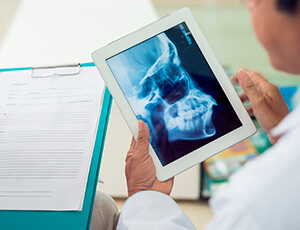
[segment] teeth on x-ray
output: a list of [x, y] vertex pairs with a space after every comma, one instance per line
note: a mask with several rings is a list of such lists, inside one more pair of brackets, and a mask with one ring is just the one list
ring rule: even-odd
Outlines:
[[135, 89], [137, 92], [132, 104], [134, 111], [137, 111], [137, 115], [148, 121], [149, 128], [155, 133], [157, 123], [155, 121], [163, 119], [164, 125], [168, 132], [168, 137], [169, 141], [184, 140], [194, 140], [203, 139], [214, 135], [216, 131], [212, 121], [213, 106], [218, 104], [213, 98], [199, 89], [193, 80], [182, 66], [175, 46], [168, 38], [165, 34], [160, 34], [156, 40], [155, 45], [161, 53], [155, 53], [155, 62], [148, 70], [144, 78], [140, 81], [140, 85]]

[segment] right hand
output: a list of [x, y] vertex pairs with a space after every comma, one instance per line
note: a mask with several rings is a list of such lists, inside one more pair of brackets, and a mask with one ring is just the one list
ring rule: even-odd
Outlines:
[[282, 119], [290, 112], [278, 88], [274, 85], [265, 80], [260, 74], [246, 70], [242, 69], [234, 76], [231, 79], [232, 82], [239, 83], [244, 92], [243, 94], [239, 95], [240, 99], [244, 102], [249, 101], [251, 102], [251, 107], [246, 108], [248, 113], [255, 116], [260, 125], [265, 129], [268, 134], [271, 143], [274, 144], [278, 139], [278, 137], [274, 137], [270, 135], [270, 130], [279, 124]]
[[160, 192], [169, 195], [172, 189], [174, 178], [170, 179], [164, 182], [159, 181], [156, 177], [156, 170], [152, 158], [149, 154], [149, 138], [150, 134], [147, 125], [143, 121], [139, 120], [138, 122], [139, 128], [139, 133], [136, 141], [133, 137], [130, 148], [127, 154], [126, 161], [125, 171], [127, 182], [128, 193], [129, 197], [138, 192], [142, 191], [151, 190]]

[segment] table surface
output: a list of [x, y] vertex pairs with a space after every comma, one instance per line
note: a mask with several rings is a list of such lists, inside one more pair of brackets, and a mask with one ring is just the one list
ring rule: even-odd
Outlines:
[[5, 37], [0, 54], [0, 68], [66, 63], [75, 62], [91, 62], [91, 53], [102, 46], [135, 30], [157, 19], [157, 16], [152, 4], [149, 0], [84, 0], [66, 0], [62, 1], [56, 0], [23, 0], [20, 4], [10, 28]]

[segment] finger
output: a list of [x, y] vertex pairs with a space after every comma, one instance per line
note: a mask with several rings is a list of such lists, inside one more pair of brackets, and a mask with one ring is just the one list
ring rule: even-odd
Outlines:
[[232, 84], [239, 84], [237, 75], [232, 75], [234, 76], [230, 77], [230, 80]]
[[249, 97], [244, 93], [243, 94], [239, 94], [240, 101], [241, 100], [244, 104], [244, 102], [248, 102], [249, 101]]
[[249, 115], [252, 116], [254, 115], [253, 108], [251, 107], [247, 107], [246, 110]]
[[235, 73], [236, 71], [235, 75], [234, 75], [229, 79], [234, 83], [235, 83], [239, 84], [238, 77], [239, 72], [243, 70], [248, 71], [247, 69], [242, 66], [240, 66], [236, 68]]
[[132, 135], [132, 137], [131, 144], [129, 149], [128, 152], [133, 152], [134, 149], [136, 145], [136, 141]]
[[143, 121], [139, 120], [138, 124], [139, 128], [139, 131], [136, 145], [134, 151], [135, 156], [144, 157], [148, 155], [149, 153], [149, 130], [147, 126]]
[[128, 161], [130, 157], [132, 157], [134, 149], [136, 145], [136, 142], [133, 136], [132, 139], [130, 147], [127, 153], [127, 155], [125, 161], [127, 164], [127, 160]]
[[265, 84], [269, 83], [266, 79], [259, 74], [259, 73], [251, 71], [247, 69], [243, 68], [243, 69], [239, 71], [243, 71], [247, 73], [254, 83], [261, 86], [261, 85], [265, 85]]
[[247, 72], [242, 70], [238, 74], [238, 80], [240, 84], [240, 85], [250, 100], [255, 99], [258, 95], [257, 96], [258, 92], [257, 86], [250, 77], [248, 73]]
[[125, 160], [126, 163], [129, 162], [130, 158], [133, 156], [133, 152], [128, 152]]

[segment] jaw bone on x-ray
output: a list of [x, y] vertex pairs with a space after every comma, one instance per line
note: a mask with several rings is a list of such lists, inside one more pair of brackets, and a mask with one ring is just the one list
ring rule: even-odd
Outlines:
[[[187, 72], [182, 66], [177, 50], [175, 46], [164, 33], [161, 34], [122, 53], [119, 60], [125, 68], [119, 75], [127, 73], [130, 83], [118, 79], [120, 85], [124, 92], [129, 98], [130, 105], [138, 118], [146, 121], [151, 133], [151, 137], [157, 139], [167, 136], [169, 142], [180, 140], [198, 140], [213, 136], [216, 132], [215, 128], [212, 122], [213, 105], [217, 105], [215, 100], [209, 95], [200, 90], [196, 84]], [[132, 84], [137, 86], [132, 88]]]

